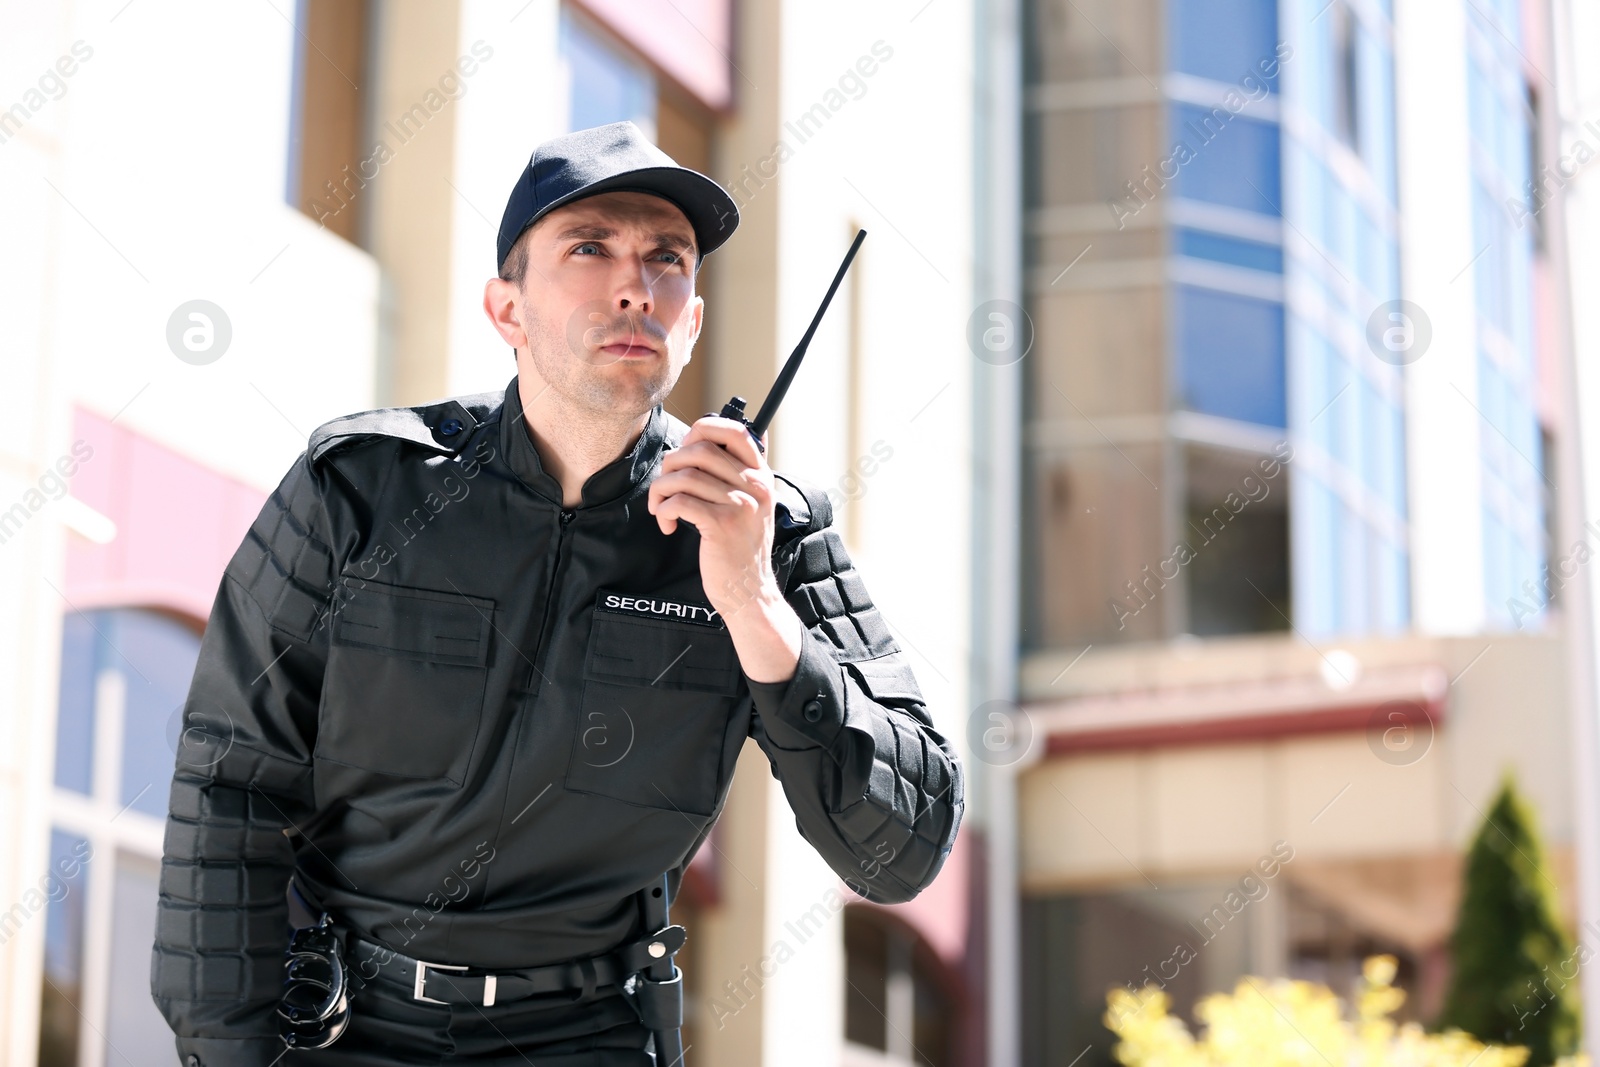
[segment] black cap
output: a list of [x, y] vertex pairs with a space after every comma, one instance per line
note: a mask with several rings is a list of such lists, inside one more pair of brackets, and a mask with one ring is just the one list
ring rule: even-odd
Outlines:
[[636, 191], [660, 196], [674, 203], [684, 214], [695, 231], [697, 263], [731, 237], [740, 220], [736, 203], [717, 182], [678, 163], [646, 139], [632, 122], [623, 121], [573, 132], [539, 144], [510, 195], [498, 234], [497, 269], [502, 268], [517, 238], [547, 212], [583, 197], [609, 191]]

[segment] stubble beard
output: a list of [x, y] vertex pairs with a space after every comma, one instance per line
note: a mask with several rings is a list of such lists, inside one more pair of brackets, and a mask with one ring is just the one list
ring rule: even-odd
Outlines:
[[575, 414], [603, 422], [629, 422], [664, 402], [676, 381], [668, 354], [659, 356], [645, 364], [617, 369], [614, 364], [635, 362], [570, 343], [566, 334], [535, 314], [536, 329], [529, 337], [529, 358], [550, 391], [558, 395]]

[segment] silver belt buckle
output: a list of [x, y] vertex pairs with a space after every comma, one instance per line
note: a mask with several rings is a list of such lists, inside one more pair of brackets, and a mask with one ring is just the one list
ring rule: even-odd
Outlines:
[[[439, 1004], [447, 1004], [447, 1002], [428, 997], [423, 993], [428, 969], [465, 971], [469, 968], [465, 965], [446, 965], [418, 960], [416, 970], [413, 993], [414, 1000], [423, 1001]], [[494, 986], [487, 980], [485, 986], [486, 1006], [492, 1005], [494, 997]]]

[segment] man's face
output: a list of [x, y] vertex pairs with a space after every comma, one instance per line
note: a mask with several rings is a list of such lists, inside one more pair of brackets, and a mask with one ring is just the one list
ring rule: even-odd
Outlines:
[[519, 302], [529, 343], [518, 351], [519, 373], [530, 363], [544, 383], [573, 407], [611, 417], [642, 414], [666, 399], [688, 360], [701, 328], [704, 301], [694, 294], [695, 243], [693, 229], [680, 209], [663, 198], [639, 192], [610, 192], [587, 197], [550, 212], [525, 234], [529, 259]]

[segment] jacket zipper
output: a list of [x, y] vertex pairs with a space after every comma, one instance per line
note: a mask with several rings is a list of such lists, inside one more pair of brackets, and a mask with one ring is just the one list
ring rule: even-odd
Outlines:
[[557, 602], [557, 582], [563, 557], [565, 535], [575, 516], [574, 509], [563, 508], [560, 512], [555, 551], [547, 587], [547, 598], [534, 653], [531, 660], [529, 673], [524, 690], [534, 697], [542, 690], [544, 678], [541, 663], [545, 642], [549, 632], [551, 616]]

